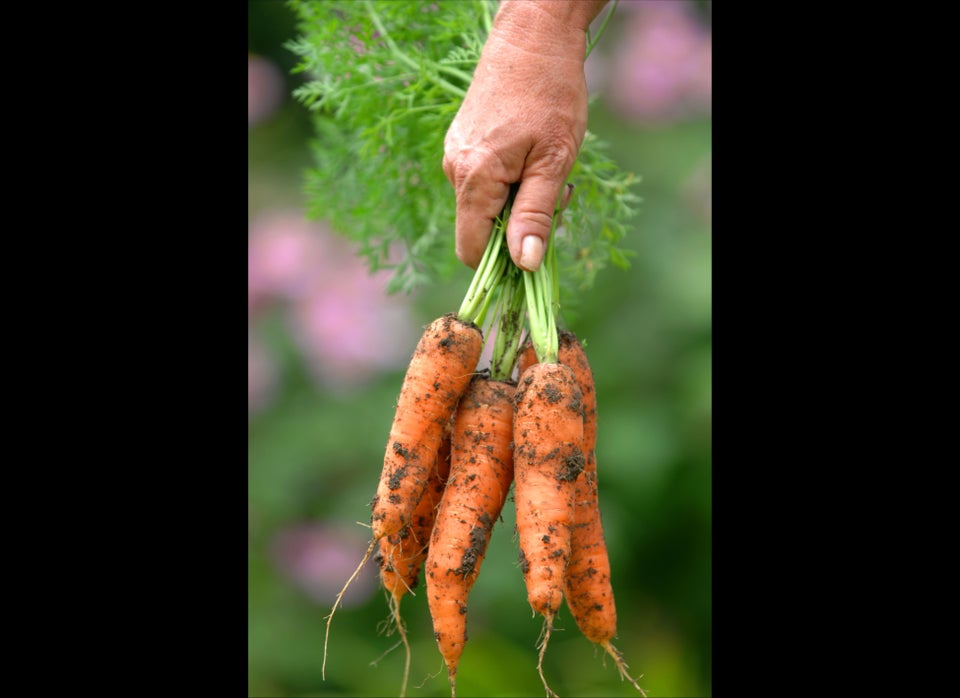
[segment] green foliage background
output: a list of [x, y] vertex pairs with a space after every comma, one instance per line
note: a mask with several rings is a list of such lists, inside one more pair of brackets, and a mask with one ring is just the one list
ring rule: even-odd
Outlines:
[[[601, 504], [611, 560], [619, 620], [618, 645], [649, 696], [711, 696], [712, 657], [711, 506], [711, 221], [689, 191], [691, 177], [710, 160], [711, 128], [707, 118], [644, 128], [621, 120], [600, 101], [591, 109], [590, 130], [609, 143], [619, 166], [640, 176], [638, 214], [621, 246], [633, 252], [630, 270], [605, 269], [565, 323], [586, 341], [597, 384], [599, 418], [598, 455]], [[326, 681], [320, 675], [327, 608], [301, 593], [278, 572], [269, 555], [270, 540], [286, 526], [308, 520], [362, 529], [353, 522], [367, 521], [402, 372], [387, 372], [360, 392], [332, 395], [316, 389], [278, 318], [266, 316], [255, 327], [280, 358], [280, 387], [274, 403], [249, 421], [249, 561], [248, 664], [250, 696], [396, 696], [402, 671], [403, 652], [395, 650], [371, 667], [396, 641], [378, 631], [389, 612], [379, 592], [362, 605], [338, 611], [332, 626]], [[532, 616], [516, 561], [512, 506], [506, 506], [470, 600], [469, 639], [458, 677], [459, 696], [541, 696], [543, 690], [535, 669], [540, 621]], [[282, 205], [305, 208], [303, 172], [312, 165], [308, 142], [313, 136], [305, 110], [289, 96], [299, 79], [288, 75], [287, 98], [273, 118], [249, 130], [249, 215]], [[560, 696], [636, 696], [635, 691], [578, 631], [564, 608], [545, 659], [545, 673]], [[413, 653], [409, 696], [448, 696], [449, 690], [422, 594], [403, 600]], [[291, 71], [297, 60], [282, 45], [294, 36], [294, 16], [281, 1], [249, 0], [248, 49]], [[413, 296], [418, 326], [457, 307], [470, 280], [466, 267], [457, 276]], [[436, 195], [453, 197], [449, 187]]]

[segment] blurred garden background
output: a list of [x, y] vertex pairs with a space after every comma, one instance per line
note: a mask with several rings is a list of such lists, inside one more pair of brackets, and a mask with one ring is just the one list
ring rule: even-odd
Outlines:
[[[396, 636], [383, 634], [388, 609], [371, 562], [352, 585], [332, 623], [326, 681], [321, 676], [326, 617], [337, 593], [361, 558], [368, 542], [369, 511], [404, 370], [423, 325], [459, 306], [473, 271], [409, 295], [387, 295], [384, 276], [369, 273], [351, 245], [322, 221], [305, 219], [304, 172], [313, 164], [308, 142], [314, 137], [308, 113], [290, 94], [305, 78], [290, 73], [298, 59], [283, 46], [297, 35], [294, 13], [280, 0], [248, 0], [249, 506], [248, 680], [250, 696], [387, 696], [398, 694], [404, 658]], [[712, 695], [711, 453], [711, 4], [680, 0], [621, 0], [602, 40], [587, 62], [588, 84], [595, 99], [588, 128], [613, 146], [609, 152], [622, 169], [636, 173], [641, 202], [623, 246], [635, 252], [630, 269], [607, 268], [580, 301], [568, 324], [587, 344], [598, 396], [598, 464], [601, 508], [610, 554], [619, 621], [617, 645], [650, 698]], [[542, 622], [531, 614], [517, 560], [512, 506], [508, 505], [492, 536], [486, 560], [470, 598], [469, 635], [456, 686], [460, 696], [542, 696], [535, 651]], [[543, 665], [547, 678], [560, 696], [636, 696], [635, 690], [579, 631], [563, 607]], [[423, 593], [402, 602], [413, 654], [408, 696], [448, 696], [450, 687], [435, 643]]]

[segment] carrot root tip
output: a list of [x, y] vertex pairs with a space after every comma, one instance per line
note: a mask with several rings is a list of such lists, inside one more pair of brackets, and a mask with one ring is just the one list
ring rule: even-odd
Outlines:
[[538, 645], [539, 649], [537, 669], [545, 690], [547, 698], [559, 698], [557, 694], [549, 687], [544, 675], [542, 666], [545, 653], [553, 627], [553, 615], [545, 615], [545, 619]]

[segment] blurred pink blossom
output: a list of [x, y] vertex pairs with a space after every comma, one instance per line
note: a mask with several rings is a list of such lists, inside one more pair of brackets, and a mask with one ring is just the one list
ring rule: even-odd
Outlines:
[[411, 328], [414, 324], [406, 300], [399, 296], [388, 296], [386, 292], [387, 273], [371, 275], [360, 259], [346, 250], [337, 267], [322, 278], [315, 279], [313, 289], [302, 300], [291, 307], [292, 334], [303, 351], [309, 367], [319, 381], [330, 388], [348, 388], [364, 381], [371, 373], [400, 368], [408, 362], [415, 343]]
[[[274, 537], [271, 547], [272, 559], [281, 573], [313, 600], [327, 607], [332, 606], [337, 596], [360, 562], [369, 544], [369, 535], [358, 529], [314, 523], [302, 523], [283, 530]], [[341, 601], [341, 607], [355, 607], [363, 604], [374, 594], [379, 584], [377, 566], [366, 564], [347, 589]]]
[[262, 214], [253, 220], [250, 228], [248, 250], [248, 301], [252, 311], [271, 300], [292, 301], [301, 298], [312, 286], [312, 279], [327, 272], [331, 262], [328, 242], [333, 235], [325, 225], [306, 221], [301, 212], [284, 210]]
[[413, 324], [407, 299], [399, 295], [389, 296], [385, 291], [390, 272], [371, 273], [349, 244], [322, 224], [308, 223], [300, 213], [282, 211], [266, 214], [253, 221], [249, 237], [248, 275], [248, 299], [251, 319], [267, 305], [277, 302], [287, 315], [291, 335], [297, 344], [309, 369], [319, 384], [335, 390], [352, 388], [382, 371], [401, 367], [407, 363], [414, 347]]
[[609, 80], [605, 92], [612, 106], [624, 117], [649, 122], [669, 121], [710, 111], [712, 95], [712, 42], [709, 30], [697, 17], [691, 3], [681, 0], [645, 0], [623, 4], [631, 10], [624, 18], [626, 31], [609, 66]]
[[283, 75], [275, 64], [267, 59], [251, 54], [248, 58], [248, 126], [252, 126], [268, 118], [279, 106], [283, 100], [285, 87]]

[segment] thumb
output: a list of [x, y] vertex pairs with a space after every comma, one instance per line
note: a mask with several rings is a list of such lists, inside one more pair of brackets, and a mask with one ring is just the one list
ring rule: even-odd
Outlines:
[[532, 272], [537, 270], [541, 265], [549, 238], [554, 214], [557, 207], [561, 191], [564, 187], [564, 178], [533, 175], [522, 180], [511, 208], [506, 234], [506, 239], [511, 257], [515, 264], [523, 270]]

